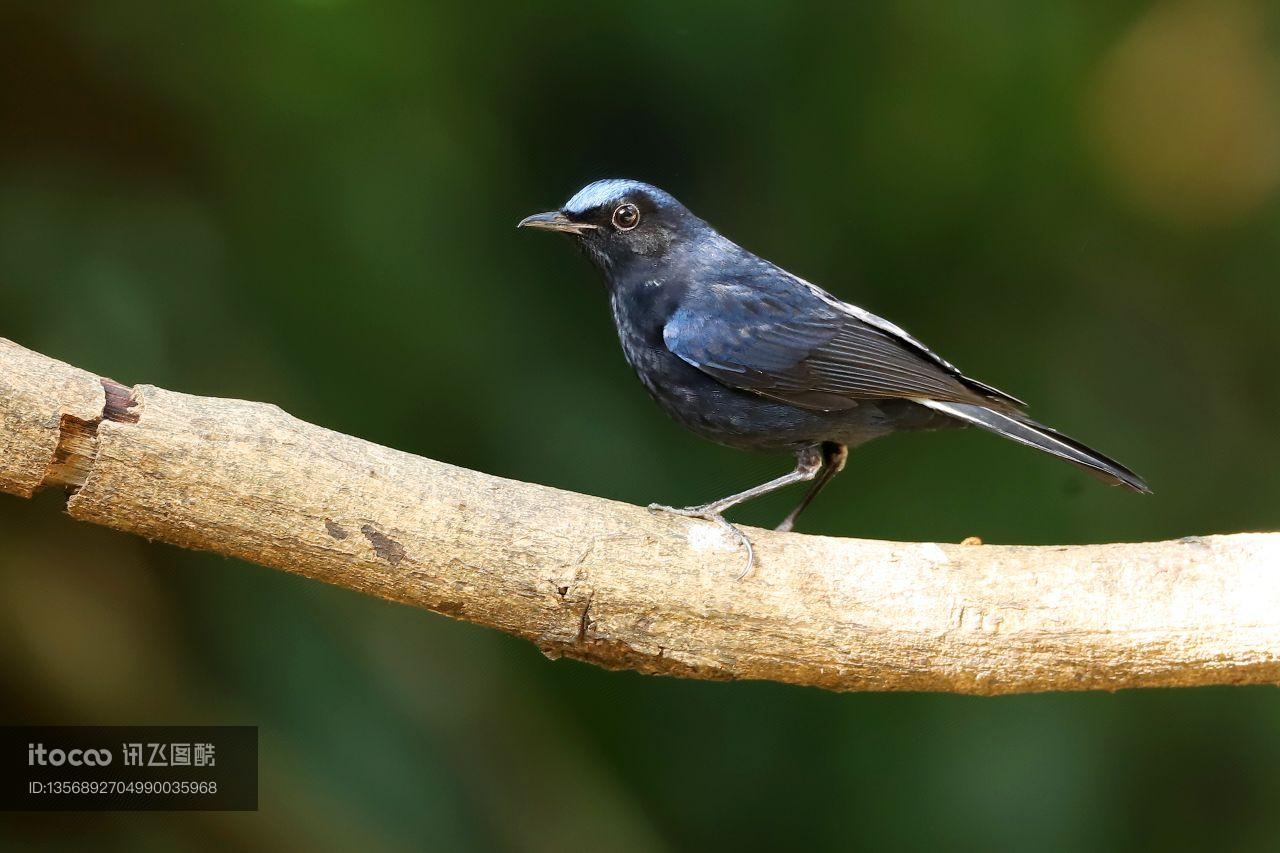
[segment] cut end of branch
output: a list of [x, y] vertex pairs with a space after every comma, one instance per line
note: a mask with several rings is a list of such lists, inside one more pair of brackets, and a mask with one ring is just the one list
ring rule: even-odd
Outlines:
[[97, 430], [102, 421], [107, 420], [123, 423], [137, 423], [138, 415], [134, 407], [133, 390], [111, 379], [103, 378], [101, 382], [105, 395], [103, 413], [99, 418], [88, 420], [68, 414], [60, 417], [58, 445], [40, 488], [63, 487], [73, 492], [83, 486], [87, 481], [97, 454]]

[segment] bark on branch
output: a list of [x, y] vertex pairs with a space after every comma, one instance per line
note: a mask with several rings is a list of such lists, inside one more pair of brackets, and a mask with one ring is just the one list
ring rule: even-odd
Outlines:
[[131, 389], [0, 340], [0, 490], [27, 497], [42, 487], [65, 487], [72, 517], [170, 543], [232, 556], [505, 631], [536, 643], [546, 654], [646, 672], [714, 679], [767, 679], [844, 690], [927, 690], [989, 694], [1048, 690], [1280, 682], [1280, 534], [1240, 534], [1151, 543], [1058, 547], [980, 546], [847, 540], [750, 530], [758, 551], [755, 573], [736, 583], [742, 555], [736, 544], [711, 523], [659, 515], [627, 504], [499, 478], [403, 453], [299, 421], [272, 405], [186, 395], [143, 385]]

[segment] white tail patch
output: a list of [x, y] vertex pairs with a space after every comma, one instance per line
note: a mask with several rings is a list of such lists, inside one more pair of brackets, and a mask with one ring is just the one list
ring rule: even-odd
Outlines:
[[[1029, 447], [1052, 452], [1057, 448], [1057, 454], [1097, 469], [1097, 464], [1084, 455], [1076, 448], [1027, 424], [996, 411], [979, 407], [933, 400], [917, 400], [920, 404], [974, 425], [989, 429], [999, 429], [999, 424], [1007, 422], [1009, 426], [1015, 428], [1008, 431], [1001, 431], [1001, 435]], [[1020, 434], [1022, 430], [1033, 431], [1038, 440], [1034, 442]], [[988, 420], [972, 412], [977, 407]]]

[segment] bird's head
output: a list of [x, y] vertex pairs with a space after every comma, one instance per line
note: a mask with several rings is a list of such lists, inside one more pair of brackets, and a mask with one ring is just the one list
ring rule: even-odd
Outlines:
[[574, 237], [598, 266], [606, 270], [643, 258], [656, 259], [665, 256], [678, 238], [694, 236], [703, 224], [673, 197], [657, 187], [634, 180], [608, 179], [594, 182], [581, 189], [561, 209], [526, 217], [517, 226], [568, 233]]

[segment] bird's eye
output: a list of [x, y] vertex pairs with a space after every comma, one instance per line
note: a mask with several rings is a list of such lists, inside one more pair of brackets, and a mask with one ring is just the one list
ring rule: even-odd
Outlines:
[[640, 218], [638, 209], [634, 204], [628, 203], [624, 203], [617, 207], [613, 213], [612, 217], [612, 221], [614, 225], [618, 230], [625, 231], [633, 229], [638, 223]]

